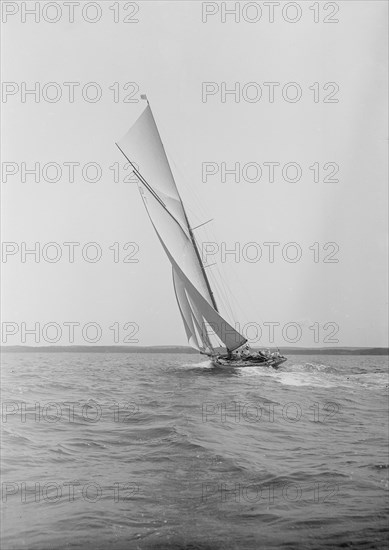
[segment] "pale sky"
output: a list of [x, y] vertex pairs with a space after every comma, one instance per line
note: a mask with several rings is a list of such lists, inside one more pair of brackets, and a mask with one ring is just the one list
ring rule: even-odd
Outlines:
[[[261, 325], [264, 334], [257, 344], [269, 345], [267, 322], [275, 322], [275, 344], [291, 345], [281, 332], [288, 322], [301, 326], [301, 336], [294, 346], [387, 346], [387, 2], [339, 1], [338, 23], [314, 23], [313, 2], [301, 1], [301, 20], [289, 24], [276, 10], [274, 23], [270, 23], [262, 1], [263, 17], [255, 24], [229, 16], [223, 24], [220, 11], [202, 23], [202, 2], [138, 2], [137, 23], [114, 23], [114, 2], [101, 2], [102, 18], [94, 24], [83, 20], [76, 10], [74, 23], [69, 22], [66, 10], [55, 24], [43, 20], [56, 14], [42, 11], [38, 24], [30, 15], [23, 24], [21, 8], [3, 24], [2, 49], [3, 81], [16, 84], [3, 104], [3, 169], [19, 171], [3, 182], [2, 238], [14, 252], [2, 263], [3, 279], [2, 321], [15, 323], [18, 329], [2, 343], [36, 345], [32, 337], [21, 338], [21, 324], [43, 326], [47, 323], [98, 323], [103, 333], [97, 344], [114, 345], [114, 332], [108, 328], [118, 322], [120, 345], [132, 329], [122, 329], [125, 322], [138, 324], [138, 345], [186, 345], [186, 338], [173, 290], [170, 264], [160, 246], [133, 181], [114, 181], [113, 164], [125, 164], [114, 143], [126, 132], [141, 110], [141, 104], [122, 101], [134, 88], [122, 89], [127, 82], [138, 83], [133, 98], [147, 93], [192, 225], [214, 220], [196, 235], [214, 242], [216, 253], [207, 260], [221, 264], [239, 325]], [[220, 172], [222, 162], [228, 168], [253, 162], [263, 167], [263, 177], [258, 182], [236, 181], [230, 174], [223, 183]], [[41, 169], [40, 183], [29, 175], [21, 182], [21, 167], [58, 162], [64, 171], [59, 182], [48, 182]], [[46, 262], [41, 252], [37, 264], [31, 255], [22, 263], [22, 241], [28, 248], [56, 241], [63, 256], [57, 263]], [[83, 181], [80, 167], [75, 168], [75, 182], [69, 182], [65, 162], [100, 163], [103, 177], [97, 182]], [[96, 104], [83, 100], [80, 89], [89, 82], [99, 83], [103, 97]], [[104, 254], [98, 263], [89, 263], [82, 258], [81, 247], [96, 241]], [[302, 98], [294, 104], [282, 98], [281, 88], [291, 81], [301, 86]], [[293, 161], [303, 169], [300, 181], [283, 181], [280, 168]], [[294, 241], [302, 251], [301, 260], [293, 264], [282, 258], [281, 248]], [[49, 82], [56, 82], [63, 95], [57, 103], [46, 102], [42, 88]], [[262, 86], [261, 100], [250, 102], [241, 90], [249, 82]], [[123, 263], [123, 244], [136, 242], [138, 263]], [[339, 165], [338, 182], [323, 182], [325, 162]], [[39, 81], [41, 88], [37, 103], [30, 94], [22, 103], [22, 81], [28, 89]], [[236, 102], [231, 94], [222, 103], [221, 87], [232, 88], [236, 82], [241, 83]], [[214, 163], [219, 171], [202, 182], [202, 163]], [[274, 183], [268, 181], [265, 163], [280, 162]], [[73, 103], [68, 102], [65, 82], [79, 82]], [[69, 263], [66, 242], [79, 242], [74, 263]], [[331, 81], [339, 85], [335, 104], [322, 101], [336, 88], [323, 86]], [[215, 94], [202, 99], [202, 82], [214, 83]], [[239, 247], [236, 263], [233, 256], [221, 257], [220, 249]], [[263, 253], [260, 261], [250, 262], [247, 256], [260, 246]], [[278, 242], [273, 263], [268, 259], [268, 242]], [[267, 82], [276, 82], [274, 102], [269, 102]], [[120, 262], [114, 263], [112, 245], [119, 242]], [[323, 341], [338, 326], [337, 343]], [[338, 263], [324, 263], [322, 259], [333, 251]], [[114, 100], [114, 82], [120, 83], [120, 102]], [[75, 343], [84, 344], [80, 328], [75, 329]], [[320, 166], [319, 182], [314, 182], [313, 164]], [[57, 344], [70, 344], [66, 329]], [[119, 17], [131, 16], [121, 1]], [[319, 102], [314, 99], [315, 83], [319, 83]], [[320, 250], [319, 261], [314, 261], [315, 246]], [[50, 344], [41, 333], [39, 345]], [[313, 326], [319, 327], [319, 336], [314, 340]], [[215, 265], [207, 269], [212, 282]], [[321, 20], [330, 13], [319, 12]], [[246, 244], [255, 243], [250, 252]]]

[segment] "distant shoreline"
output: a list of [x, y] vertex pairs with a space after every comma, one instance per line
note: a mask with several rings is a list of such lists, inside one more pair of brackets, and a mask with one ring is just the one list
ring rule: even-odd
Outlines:
[[[195, 350], [186, 346], [94, 346], [73, 345], [69, 346], [0, 346], [1, 352], [10, 353], [29, 353], [47, 352], [52, 353], [72, 352], [85, 353], [169, 353], [192, 354], [200, 354]], [[314, 348], [282, 347], [281, 352], [286, 355], [389, 355], [389, 348], [383, 348], [379, 347], [371, 348], [344, 347], [334, 348]]]

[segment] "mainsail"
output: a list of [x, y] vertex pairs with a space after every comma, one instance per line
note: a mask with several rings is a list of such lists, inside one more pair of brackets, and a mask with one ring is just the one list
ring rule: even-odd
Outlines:
[[215, 348], [223, 346], [231, 352], [248, 341], [226, 321], [220, 314], [191, 228], [170, 167], [152, 112], [148, 102], [146, 107], [137, 120], [124, 137], [116, 144], [131, 165], [138, 180], [138, 186], [150, 219], [161, 243], [172, 265], [174, 289], [188, 340], [191, 346], [212, 356]]

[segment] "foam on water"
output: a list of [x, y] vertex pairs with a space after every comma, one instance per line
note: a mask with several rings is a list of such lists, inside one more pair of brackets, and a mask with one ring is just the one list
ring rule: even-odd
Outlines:
[[321, 363], [300, 363], [292, 364], [291, 360], [288, 364], [284, 365], [279, 369], [274, 369], [270, 367], [246, 367], [239, 370], [242, 376], [265, 377], [273, 378], [277, 382], [285, 385], [294, 386], [307, 386], [328, 388], [342, 386], [346, 387], [361, 386], [367, 389], [371, 389], [380, 388], [387, 389], [389, 385], [388, 375], [381, 372], [369, 373], [351, 374], [348, 376], [332, 366]]
[[212, 361], [207, 360], [205, 361], [187, 363], [183, 363], [182, 367], [201, 368], [212, 368], [213, 366], [211, 362]]

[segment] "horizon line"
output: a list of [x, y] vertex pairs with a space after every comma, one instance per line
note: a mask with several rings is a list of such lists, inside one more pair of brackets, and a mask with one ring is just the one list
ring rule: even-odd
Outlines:
[[[135, 352], [142, 352], [147, 353], [147, 351], [156, 350], [160, 352], [179, 352], [194, 354], [200, 354], [200, 352], [189, 346], [183, 345], [122, 345], [118, 344], [114, 345], [77, 344], [61, 345], [34, 345], [36, 346], [17, 344], [15, 345], [0, 345], [0, 351], [7, 352], [29, 352], [39, 351], [56, 352], [61, 351], [65, 352], [75, 350], [79, 351], [92, 352], [106, 351], [134, 353]], [[262, 348], [271, 349], [281, 349], [288, 353], [305, 352], [318, 353], [352, 353], [367, 354], [374, 351], [374, 354], [389, 355], [389, 347], [385, 346], [361, 346], [363, 347], [354, 346], [316, 347], [283, 346], [280, 348], [277, 346], [262, 346]]]

